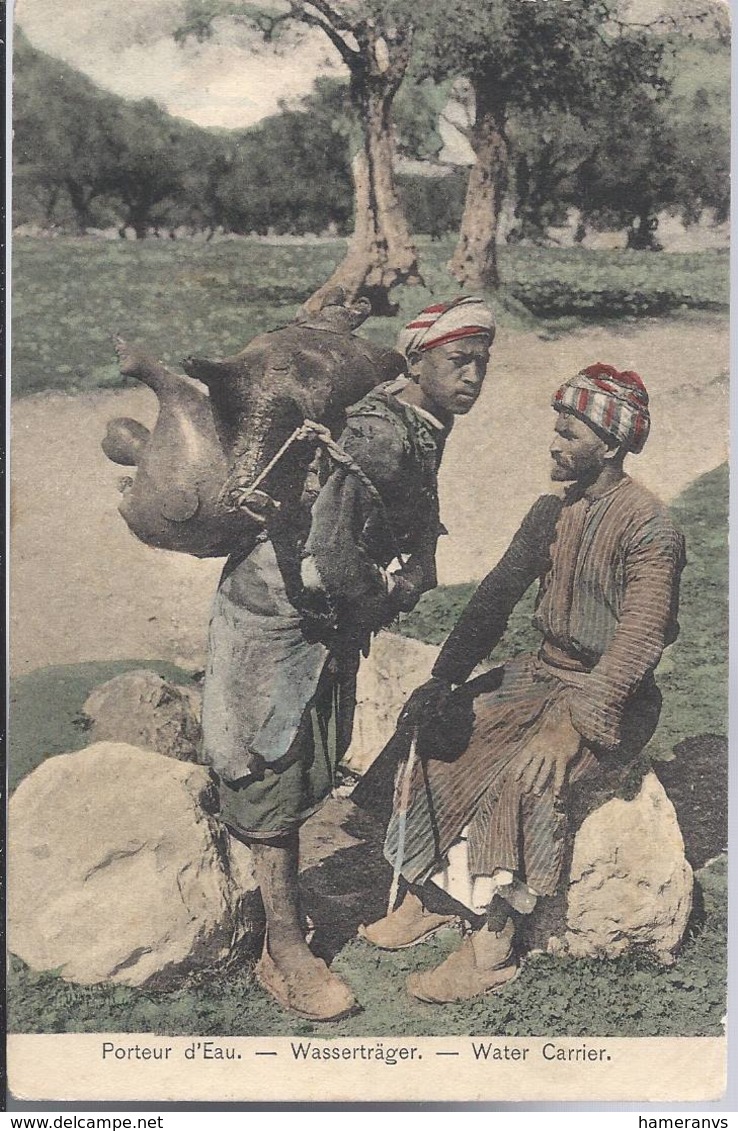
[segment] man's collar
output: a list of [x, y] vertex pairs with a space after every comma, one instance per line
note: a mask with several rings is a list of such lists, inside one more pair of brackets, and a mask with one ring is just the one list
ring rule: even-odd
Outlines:
[[[409, 401], [399, 398], [405, 406], [410, 408], [435, 429], [441, 431], [449, 431], [451, 427], [446, 425], [435, 416], [428, 411]], [[410, 379], [406, 377], [401, 376], [385, 386], [386, 391], [394, 395], [398, 394], [410, 383]]]
[[594, 502], [609, 496], [619, 489], [621, 486], [630, 481], [630, 477], [625, 472], [620, 479], [604, 491], [594, 491], [587, 487], [583, 488], [579, 483], [575, 482], [567, 485], [564, 490], [564, 499], [567, 504], [572, 504], [584, 498], [589, 502]]
[[426, 410], [416, 405], [409, 402], [404, 402], [423, 419], [436, 429], [442, 431], [446, 431], [446, 426], [435, 416]]

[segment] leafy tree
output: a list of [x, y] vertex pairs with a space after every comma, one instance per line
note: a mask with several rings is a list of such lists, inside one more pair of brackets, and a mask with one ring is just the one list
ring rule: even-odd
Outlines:
[[[286, 109], [242, 133], [234, 143], [231, 163], [217, 190], [224, 226], [233, 231], [266, 233], [270, 230], [300, 234], [324, 230], [333, 222], [342, 232], [348, 229], [352, 213], [352, 184], [345, 121], [340, 116], [340, 97], [329, 99], [326, 107], [325, 92], [312, 95], [302, 111]], [[337, 119], [331, 114], [334, 108], [338, 112]]]
[[46, 222], [51, 222], [63, 194], [70, 202], [78, 232], [82, 234], [94, 223], [93, 204], [107, 190], [117, 159], [114, 126], [119, 99], [106, 94], [73, 68], [32, 48], [21, 32], [16, 35], [14, 69], [14, 161], [19, 186], [36, 196]]
[[16, 219], [46, 223], [71, 220], [80, 234], [92, 226], [110, 223], [133, 227], [142, 239], [151, 225], [188, 223], [198, 228], [219, 222], [211, 216], [215, 184], [222, 174], [228, 143], [227, 136], [209, 132], [169, 116], [150, 100], [132, 103], [103, 91], [71, 67], [33, 48], [19, 31], [16, 40], [14, 104]]
[[464, 172], [457, 170], [443, 175], [430, 175], [399, 173], [397, 179], [403, 205], [412, 233], [425, 233], [435, 240], [450, 232], [458, 232], [462, 216], [466, 184], [466, 176]]
[[226, 18], [248, 26], [272, 42], [283, 28], [318, 29], [326, 36], [348, 69], [350, 98], [360, 126], [361, 139], [353, 160], [354, 196], [354, 232], [345, 258], [326, 284], [310, 299], [317, 306], [327, 290], [341, 284], [351, 299], [363, 293], [371, 299], [375, 313], [390, 312], [389, 291], [398, 283], [419, 281], [417, 257], [399, 201], [393, 174], [392, 106], [409, 64], [412, 36], [411, 23], [401, 24], [393, 18], [392, 5], [381, 0], [278, 0], [271, 8], [241, 0], [189, 0], [186, 20], [176, 35], [181, 41], [191, 35], [203, 39], [212, 35], [215, 22]]
[[205, 130], [182, 123], [181, 135], [176, 143], [179, 172], [174, 195], [162, 199], [153, 206], [151, 213], [155, 232], [162, 227], [168, 228], [170, 238], [175, 238], [178, 227], [188, 229], [193, 233], [207, 230], [209, 240], [218, 229], [226, 226], [221, 199], [221, 187], [234, 165], [235, 141], [229, 132]]
[[165, 114], [153, 100], [146, 99], [128, 104], [122, 104], [118, 112], [113, 134], [118, 159], [110, 174], [108, 187], [123, 203], [124, 213], [121, 231], [128, 227], [133, 228], [137, 239], [144, 239], [155, 218], [154, 210], [166, 200], [181, 195], [183, 174], [182, 143], [188, 127]]
[[511, 114], [507, 133], [513, 157], [514, 207], [515, 227], [508, 237], [508, 241], [522, 239], [536, 243], [548, 241], [547, 228], [565, 223], [572, 195], [571, 189], [572, 179], [592, 154], [594, 142], [581, 119], [568, 111], [549, 110], [537, 114], [527, 111]]
[[[452, 76], [466, 76], [474, 97], [475, 115], [469, 138], [476, 157], [470, 176], [459, 240], [450, 268], [461, 285], [496, 287], [499, 283], [497, 259], [497, 233], [503, 198], [509, 179], [510, 143], [508, 127], [513, 110], [539, 114], [554, 107], [582, 113], [599, 105], [605, 97], [615, 101], [627, 90], [637, 89], [644, 98], [665, 86], [660, 70], [661, 44], [645, 31], [626, 28], [615, 20], [615, 0], [573, 0], [556, 4], [519, 0], [427, 0], [419, 10], [416, 42], [422, 53], [421, 72], [437, 80]], [[408, 17], [413, 7], [407, 0]]]
[[449, 98], [451, 83], [437, 83], [430, 79], [417, 79], [411, 68], [399, 91], [394, 104], [394, 118], [396, 148], [400, 155], [420, 160], [433, 160], [438, 158], [444, 144], [439, 129], [439, 122]]
[[715, 39], [692, 42], [678, 41], [672, 64], [673, 84], [671, 97], [665, 109], [672, 116], [676, 151], [676, 195], [682, 217], [687, 222], [695, 222], [707, 210], [711, 210], [717, 222], [727, 220], [730, 209], [730, 48], [727, 42]]
[[660, 249], [656, 234], [659, 212], [670, 211], [689, 223], [696, 221], [709, 208], [717, 220], [726, 220], [729, 209], [730, 132], [729, 127], [729, 55], [719, 44], [693, 44], [682, 39], [670, 43], [669, 72], [673, 77], [669, 98], [659, 102], [633, 98], [627, 107], [612, 105], [586, 127], [592, 151], [575, 176], [570, 200], [581, 209], [583, 220], [597, 227], [627, 227], [629, 247]]
[[547, 227], [565, 222], [568, 207], [580, 209], [579, 235], [590, 225], [596, 228], [627, 228], [630, 246], [658, 250], [657, 215], [666, 209], [691, 224], [709, 209], [716, 220], [726, 219], [729, 206], [729, 91], [730, 59], [728, 47], [717, 40], [692, 40], [679, 35], [664, 40], [664, 71], [669, 81], [669, 90], [660, 100], [644, 99], [636, 90], [617, 99], [607, 98], [585, 115], [554, 109], [535, 114], [529, 111], [511, 111], [507, 132], [513, 154], [516, 237], [535, 241], [547, 239]]

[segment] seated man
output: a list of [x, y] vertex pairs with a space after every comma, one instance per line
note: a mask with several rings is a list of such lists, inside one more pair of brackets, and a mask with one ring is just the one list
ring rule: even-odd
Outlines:
[[[515, 658], [484, 679], [496, 689], [475, 696], [472, 737], [462, 754], [453, 761], [424, 756], [407, 766], [412, 778], [398, 789], [384, 851], [409, 886], [400, 907], [362, 932], [365, 938], [386, 950], [411, 946], [454, 918], [449, 909], [461, 903], [473, 930], [438, 968], [409, 977], [410, 995], [431, 1002], [455, 1002], [498, 989], [516, 975], [515, 918], [533, 911], [537, 897], [554, 894], [560, 878], [566, 841], [568, 788], [603, 763], [609, 768], [628, 764], [639, 754], [655, 730], [662, 700], [653, 676], [664, 647], [676, 639], [679, 579], [684, 562], [684, 542], [663, 504], [624, 472], [624, 456], [642, 451], [650, 426], [647, 391], [638, 375], [596, 363], [559, 389], [552, 402], [557, 415], [552, 453], [552, 480], [571, 483], [562, 497], [543, 495], [529, 511], [505, 555], [480, 585], [439, 655], [430, 682], [415, 692], [404, 711], [405, 723], [427, 726], [429, 715], [441, 721], [452, 702], [452, 685], [463, 683], [500, 640], [512, 609], [535, 580], [539, 583], [534, 622], [543, 637], [539, 653]], [[440, 888], [457, 901], [444, 907]]]

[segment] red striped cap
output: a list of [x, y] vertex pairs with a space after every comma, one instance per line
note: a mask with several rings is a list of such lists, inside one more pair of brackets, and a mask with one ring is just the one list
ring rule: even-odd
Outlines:
[[474, 335], [493, 336], [495, 327], [494, 313], [480, 296], [462, 296], [449, 302], [437, 303], [426, 307], [401, 330], [397, 342], [397, 348], [408, 357], [410, 353], [427, 351], [455, 340]]
[[619, 371], [612, 366], [601, 363], [596, 363], [582, 370], [577, 376], [560, 387], [554, 395], [552, 403], [555, 410], [571, 413], [592, 427], [597, 433], [634, 453], [643, 450], [650, 428], [649, 397], [641, 377], [635, 371]]

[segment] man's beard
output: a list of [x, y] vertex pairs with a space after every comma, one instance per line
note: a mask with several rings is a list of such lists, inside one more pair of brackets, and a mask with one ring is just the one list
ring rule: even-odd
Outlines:
[[552, 459], [552, 465], [550, 477], [553, 482], [578, 483], [582, 488], [586, 488], [596, 480], [603, 469], [603, 465], [597, 461], [579, 460], [561, 464]]
[[550, 472], [550, 477], [553, 482], [572, 482], [577, 480], [580, 476], [574, 468], [560, 464], [552, 460], [552, 464]]

